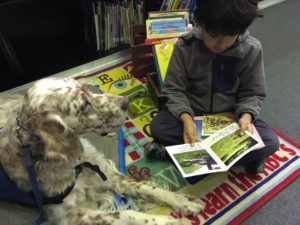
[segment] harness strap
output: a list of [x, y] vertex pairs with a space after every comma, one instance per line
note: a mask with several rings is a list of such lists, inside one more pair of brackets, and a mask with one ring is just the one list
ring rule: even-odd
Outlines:
[[[64, 192], [58, 195], [52, 197], [44, 198], [43, 199], [43, 203], [46, 204], [58, 204], [62, 203], [64, 198], [70, 193], [75, 185], [75, 182], [67, 188]], [[77, 179], [82, 170], [76, 169], [76, 166], [75, 168], [75, 179]]]
[[88, 168], [92, 170], [98, 174], [103, 181], [106, 181], [107, 179], [106, 175], [101, 171], [98, 165], [94, 165], [88, 162], [84, 162], [80, 164], [79, 163], [76, 167], [75, 165], [75, 170], [81, 171], [79, 173], [82, 171], [83, 166]]
[[38, 185], [38, 183], [36, 177], [35, 171], [33, 167], [31, 156], [31, 146], [29, 145], [22, 145], [21, 149], [22, 151], [24, 162], [27, 169], [32, 187], [33, 194], [34, 194], [37, 205], [39, 209], [40, 213], [39, 217], [37, 218], [34, 224], [35, 225], [39, 225], [44, 221], [45, 217], [45, 212], [43, 206], [43, 199], [42, 194]]
[[[43, 207], [43, 203], [48, 204], [53, 204], [53, 203], [57, 204], [62, 203], [64, 198], [70, 193], [73, 188], [75, 184], [76, 183], [74, 183], [65, 190], [62, 194], [52, 197], [47, 198], [43, 198], [42, 193], [38, 185], [37, 179], [36, 178], [36, 174], [33, 165], [31, 157], [31, 146], [29, 145], [22, 145], [22, 148], [21, 146], [24, 162], [27, 169], [32, 187], [32, 191], [34, 195], [40, 213], [39, 217], [35, 221], [34, 225], [40, 225], [45, 219], [45, 212]], [[77, 180], [77, 178], [81, 172], [83, 168], [83, 166], [88, 168], [96, 172], [104, 182], [108, 179], [100, 169], [98, 165], [94, 165], [88, 162], [84, 162], [74, 167], [75, 168], [75, 176]]]
[[64, 192], [58, 195], [51, 197], [43, 198], [43, 203], [46, 204], [60, 204], [62, 203], [64, 198], [71, 192], [75, 184], [75, 182], [67, 188]]
[[[91, 164], [92, 163], [86, 162], [84, 162], [75, 166], [75, 179], [77, 179], [79, 175], [82, 171], [83, 167], [86, 167], [92, 170], [98, 174], [102, 179], [103, 181], [107, 180], [107, 178], [104, 173], [100, 170], [99, 166]], [[70, 193], [75, 185], [75, 182], [67, 188], [64, 192], [58, 195], [52, 197], [44, 198], [43, 199], [43, 203], [46, 204], [58, 204], [62, 203], [64, 198]]]

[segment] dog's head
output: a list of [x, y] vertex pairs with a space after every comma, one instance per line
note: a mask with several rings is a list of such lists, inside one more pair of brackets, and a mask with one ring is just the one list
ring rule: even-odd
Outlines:
[[37, 117], [43, 123], [54, 123], [60, 127], [64, 131], [70, 129], [78, 134], [82, 134], [88, 132], [95, 132], [102, 135], [107, 133], [116, 131], [123, 123], [126, 118], [126, 113], [128, 106], [128, 101], [126, 97], [120, 96], [116, 96], [105, 94], [97, 94], [90, 91], [86, 86], [71, 78], [61, 79], [49, 78], [38, 81], [30, 88], [28, 90], [25, 96], [21, 113], [24, 120], [25, 117], [28, 122], [32, 118]]

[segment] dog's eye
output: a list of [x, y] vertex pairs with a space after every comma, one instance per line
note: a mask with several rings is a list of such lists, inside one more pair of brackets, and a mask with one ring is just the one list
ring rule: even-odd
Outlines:
[[85, 100], [81, 108], [81, 111], [86, 112], [88, 111], [91, 105], [89, 101]]

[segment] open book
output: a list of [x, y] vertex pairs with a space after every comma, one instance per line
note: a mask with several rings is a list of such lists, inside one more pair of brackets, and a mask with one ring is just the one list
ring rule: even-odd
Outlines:
[[198, 142], [193, 146], [186, 144], [170, 146], [166, 147], [168, 153], [183, 176], [184, 177], [188, 177], [217, 172], [226, 171], [240, 159], [251, 151], [265, 147], [255, 128], [254, 134], [247, 132], [242, 136], [240, 136], [240, 129], [237, 123], [233, 123], [216, 132], [201, 142]]

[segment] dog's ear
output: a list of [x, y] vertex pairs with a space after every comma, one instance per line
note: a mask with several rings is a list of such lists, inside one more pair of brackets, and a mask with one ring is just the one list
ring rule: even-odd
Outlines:
[[66, 133], [68, 130], [69, 129], [67, 125], [63, 120], [60, 115], [56, 114], [49, 114], [45, 117], [46, 119], [41, 123], [43, 123], [42, 125], [47, 127], [50, 131], [54, 132], [58, 132], [62, 134]]
[[49, 114], [44, 118], [48, 118], [41, 122], [39, 133], [45, 146], [44, 160], [46, 160], [64, 163], [70, 160], [70, 157], [74, 157], [79, 155], [82, 150], [82, 146], [79, 139], [77, 137], [73, 132], [68, 132], [70, 129], [63, 120], [58, 114]]

